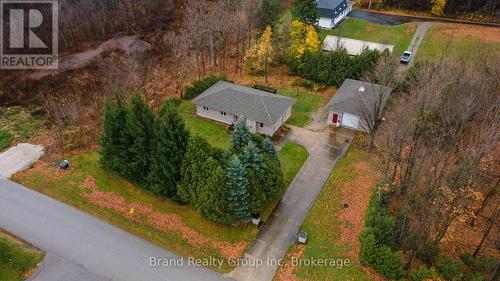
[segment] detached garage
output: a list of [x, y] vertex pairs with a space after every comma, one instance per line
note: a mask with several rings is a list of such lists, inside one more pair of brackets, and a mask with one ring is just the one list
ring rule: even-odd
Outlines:
[[327, 122], [327, 124], [345, 127], [357, 130], [366, 131], [366, 127], [363, 123], [363, 118], [360, 117], [372, 108], [371, 106], [376, 98], [381, 96], [384, 98], [382, 102], [382, 109], [385, 104], [392, 91], [392, 88], [351, 79], [346, 79], [340, 88], [336, 92], [327, 105], [327, 108], [329, 112]]

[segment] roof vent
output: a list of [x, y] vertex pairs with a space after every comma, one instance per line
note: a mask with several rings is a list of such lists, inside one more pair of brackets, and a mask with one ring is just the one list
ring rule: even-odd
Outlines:
[[359, 92], [364, 93], [365, 91], [365, 87], [364, 85], [360, 86], [359, 91]]

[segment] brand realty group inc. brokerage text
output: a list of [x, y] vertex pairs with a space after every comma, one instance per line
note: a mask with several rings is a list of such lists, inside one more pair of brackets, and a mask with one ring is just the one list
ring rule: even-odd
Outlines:
[[[186, 266], [191, 267], [205, 267], [220, 268], [226, 264], [231, 267], [251, 267], [260, 268], [266, 266], [281, 266], [285, 263], [285, 259], [268, 258], [264, 259], [242, 258], [234, 258], [224, 259], [212, 257], [208, 258], [180, 257], [165, 258], [161, 257], [149, 257], [149, 267], [182, 267]], [[293, 266], [306, 267], [332, 267], [341, 268], [352, 265], [352, 261], [350, 259], [342, 258], [305, 258], [291, 257], [288, 262]]]

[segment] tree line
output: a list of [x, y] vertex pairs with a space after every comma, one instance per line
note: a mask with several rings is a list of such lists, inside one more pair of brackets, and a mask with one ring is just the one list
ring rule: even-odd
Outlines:
[[113, 172], [159, 196], [165, 196], [179, 202], [188, 204], [206, 218], [217, 223], [234, 224], [248, 221], [252, 214], [259, 214], [284, 188], [284, 180], [278, 155], [270, 139], [249, 132], [244, 118], [236, 125], [231, 147], [225, 150], [212, 147], [203, 137], [190, 135], [176, 107], [177, 100], [168, 100], [157, 114], [149, 107], [137, 92], [126, 102], [116, 97], [114, 102], [106, 101], [104, 108], [104, 116], [102, 133], [100, 143], [100, 162], [102, 167]]
[[[500, 101], [498, 93], [498, 71], [499, 59], [497, 54], [485, 54], [473, 60], [450, 58], [442, 58], [434, 62], [417, 63], [410, 71], [393, 102], [399, 105], [390, 112], [378, 129], [375, 142], [378, 152], [384, 163], [384, 185], [380, 186], [367, 220], [367, 228], [362, 236], [361, 259], [391, 278], [400, 278], [403, 274], [402, 270], [410, 271], [418, 258], [425, 266], [415, 270], [414, 275], [432, 277], [431, 267], [435, 267], [440, 275], [448, 280], [461, 280], [483, 272], [471, 264], [476, 264], [496, 224], [499, 207], [496, 199], [500, 174], [495, 170], [492, 158], [500, 139]], [[479, 242], [462, 253], [461, 261], [450, 260], [439, 248], [452, 225], [457, 224], [473, 228], [479, 219], [483, 228], [478, 230]], [[401, 259], [390, 252], [395, 250], [402, 250], [407, 258], [402, 266], [394, 267], [395, 261]], [[391, 260], [392, 267], [387, 264], [379, 265], [382, 256]], [[466, 272], [463, 264], [470, 264]], [[489, 212], [485, 211], [485, 206], [489, 206]]]
[[478, 0], [474, 1], [466, 0], [362, 0], [358, 3], [363, 7], [370, 8], [384, 8], [388, 9], [393, 8], [414, 11], [426, 11], [438, 16], [445, 15], [456, 16], [484, 15], [492, 20], [496, 21], [496, 14], [500, 6], [497, 0]]

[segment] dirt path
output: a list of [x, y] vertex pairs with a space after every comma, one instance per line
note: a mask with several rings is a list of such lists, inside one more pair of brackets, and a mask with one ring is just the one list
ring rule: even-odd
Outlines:
[[58, 69], [48, 70], [42, 70], [29, 74], [26, 78], [37, 80], [49, 75], [53, 76], [67, 71], [80, 68], [86, 65], [98, 56], [105, 52], [115, 50], [121, 50], [130, 55], [141, 54], [150, 49], [151, 45], [148, 43], [139, 39], [139, 36], [121, 36], [107, 40], [96, 48], [64, 57], [59, 59], [58, 65]]
[[436, 23], [428, 22], [421, 22], [423, 23], [418, 23], [414, 36], [407, 50], [413, 53], [413, 57], [409, 64], [400, 64], [399, 68], [398, 69], [398, 73], [399, 75], [403, 75], [413, 64], [419, 47], [425, 35], [429, 28], [433, 26]]

